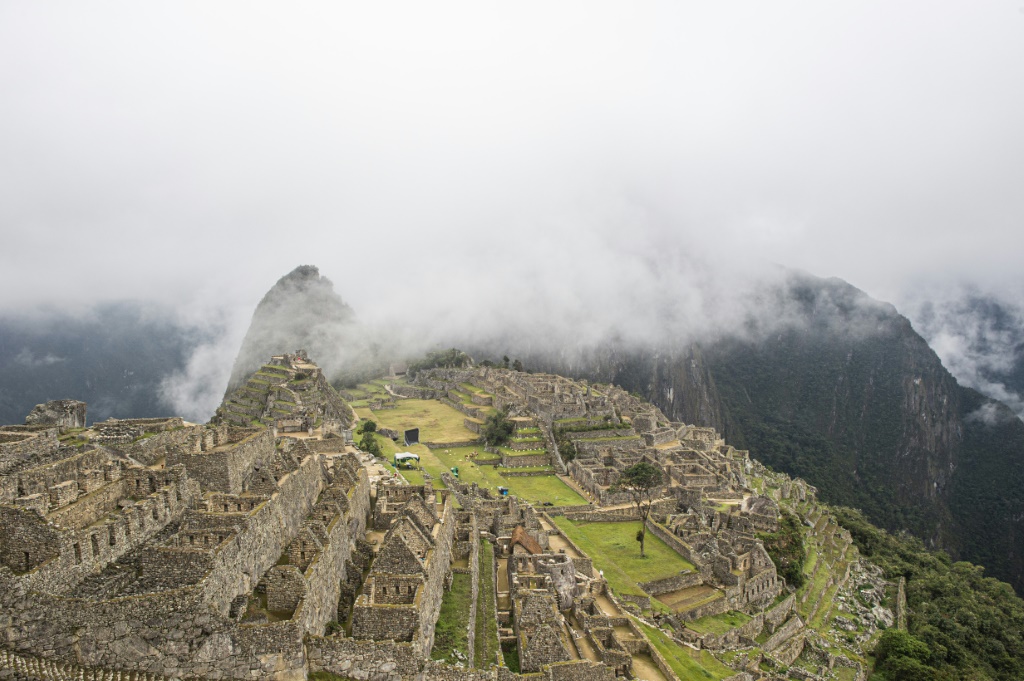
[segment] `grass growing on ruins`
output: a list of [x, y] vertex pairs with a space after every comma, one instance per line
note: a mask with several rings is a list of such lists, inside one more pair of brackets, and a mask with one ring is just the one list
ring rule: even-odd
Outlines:
[[708, 633], [719, 635], [723, 634], [750, 621], [751, 617], [744, 613], [737, 611], [731, 611], [717, 615], [708, 616], [686, 623], [686, 627], [701, 634]]
[[495, 604], [495, 587], [493, 557], [493, 546], [487, 540], [481, 540], [479, 556], [479, 572], [480, 576], [475, 639], [475, 667], [485, 669], [495, 663], [496, 653], [499, 648]]
[[471, 575], [462, 573], [454, 573], [451, 588], [444, 594], [438, 619], [435, 628], [434, 646], [431, 652], [431, 660], [446, 660], [453, 664], [461, 659], [451, 656], [457, 649], [463, 656], [461, 660], [468, 660], [468, 625], [472, 601], [471, 594]]
[[720, 662], [710, 653], [706, 651], [691, 651], [687, 648], [674, 643], [664, 632], [641, 622], [637, 622], [651, 643], [664, 658], [671, 668], [682, 681], [701, 681], [709, 679], [717, 681], [737, 673]]
[[379, 424], [400, 432], [410, 428], [420, 428], [420, 441], [427, 442], [462, 442], [476, 440], [479, 436], [466, 428], [463, 423], [465, 416], [460, 412], [436, 400], [402, 399], [397, 401], [395, 408], [372, 412], [372, 418]]
[[640, 558], [636, 535], [640, 527], [639, 521], [609, 523], [605, 522], [592, 523], [576, 522], [560, 516], [553, 517], [555, 524], [592, 559], [595, 568], [604, 571], [604, 575], [610, 586], [619, 594], [646, 595], [637, 583], [670, 577], [684, 570], [693, 570], [694, 566], [677, 553], [655, 535], [648, 533], [645, 544], [647, 558]]

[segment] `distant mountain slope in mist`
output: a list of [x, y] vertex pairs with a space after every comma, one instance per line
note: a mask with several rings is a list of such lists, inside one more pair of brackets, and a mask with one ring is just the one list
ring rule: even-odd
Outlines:
[[761, 330], [755, 321], [740, 335], [676, 347], [629, 349], [610, 344], [569, 361], [555, 353], [533, 353], [526, 365], [616, 383], [655, 402], [671, 418], [719, 428], [734, 445], [749, 448], [755, 457], [774, 468], [799, 476], [818, 486], [824, 500], [861, 508], [873, 521], [891, 530], [906, 529], [957, 556], [985, 565], [991, 573], [1024, 590], [1024, 425], [1006, 406], [958, 384], [926, 342], [892, 306], [874, 300], [843, 281], [795, 275], [781, 288], [766, 293], [787, 312], [785, 325]]
[[921, 301], [906, 311], [921, 334], [927, 340], [959, 382], [1007, 404], [1020, 416], [1024, 416], [1024, 307], [1009, 298], [1012, 294], [1004, 294], [999, 298], [992, 294], [966, 287], [940, 299]]
[[164, 377], [183, 368], [189, 355], [203, 339], [202, 331], [177, 324], [169, 310], [132, 302], [119, 302], [99, 305], [90, 310], [73, 314], [62, 312], [34, 313], [30, 316], [8, 314], [0, 317], [0, 424], [21, 423], [34, 405], [48, 400], [68, 398], [87, 401], [89, 422], [104, 420], [111, 416], [122, 418], [166, 415], [171, 411], [162, 400], [160, 386]]
[[318, 268], [304, 264], [283, 277], [270, 289], [257, 306], [232, 369], [226, 395], [234, 391], [271, 356], [303, 349], [330, 375], [340, 370], [339, 363], [351, 346], [359, 342], [353, 335], [354, 313], [335, 291], [331, 281], [320, 275]]

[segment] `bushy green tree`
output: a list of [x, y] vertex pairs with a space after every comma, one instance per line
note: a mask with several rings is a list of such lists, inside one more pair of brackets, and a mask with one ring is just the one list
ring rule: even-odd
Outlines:
[[364, 432], [358, 443], [359, 450], [360, 449], [375, 456], [382, 456], [382, 452], [380, 446], [372, 432]]
[[508, 416], [508, 409], [500, 410], [495, 413], [488, 416], [485, 421], [482, 432], [483, 437], [486, 443], [491, 446], [499, 446], [507, 443], [514, 431], [514, 424]]

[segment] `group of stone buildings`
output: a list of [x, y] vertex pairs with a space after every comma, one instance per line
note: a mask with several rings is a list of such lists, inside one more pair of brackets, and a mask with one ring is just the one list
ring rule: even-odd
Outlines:
[[[444, 490], [387, 477], [371, 483], [371, 461], [336, 434], [350, 426], [351, 412], [302, 353], [276, 357], [226, 401], [209, 425], [194, 425], [177, 418], [114, 420], [86, 427], [84, 404], [67, 402], [42, 405], [23, 426], [0, 427], [0, 679], [7, 660], [33, 660], [38, 669], [122, 670], [143, 678], [302, 678], [319, 671], [370, 681], [430, 680], [516, 681], [499, 650], [514, 651], [522, 673], [541, 673], [552, 681], [610, 681], [617, 676], [639, 676], [641, 660], [652, 660], [667, 680], [675, 676], [628, 613], [650, 613], [652, 598], [668, 602], [691, 589], [706, 594], [698, 607], [678, 609], [671, 618], [681, 641], [702, 645], [684, 624], [694, 618], [733, 609], [756, 615], [774, 629], [788, 618], [776, 605], [785, 585], [755, 534], [777, 527], [779, 506], [746, 486], [752, 463], [746, 453], [726, 446], [714, 431], [670, 422], [655, 408], [618, 388], [499, 369], [438, 370], [419, 376], [416, 390], [443, 397], [465, 382], [480, 388], [495, 407], [510, 410], [526, 427], [539, 429], [554, 468], [564, 471], [592, 498], [589, 506], [553, 510], [584, 521], [609, 522], [635, 517], [613, 486], [624, 467], [646, 459], [666, 475], [648, 528], [694, 565], [694, 570], [641, 586], [647, 596], [614, 594], [588, 556], [561, 533], [543, 509], [443, 475]], [[473, 617], [495, 617], [497, 655], [475, 670], [429, 661], [444, 594], [460, 570], [473, 577]], [[476, 606], [483, 579], [496, 592], [492, 609]], [[493, 545], [494, 563], [481, 569], [481, 540]], [[564, 462], [557, 443], [571, 443], [572, 459]]]

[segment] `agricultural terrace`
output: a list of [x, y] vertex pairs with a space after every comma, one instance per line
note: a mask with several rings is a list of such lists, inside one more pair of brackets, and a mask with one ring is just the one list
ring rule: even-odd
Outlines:
[[696, 650], [676, 644], [662, 631], [648, 625], [641, 621], [636, 622], [651, 643], [663, 657], [681, 681], [704, 681], [711, 680], [716, 681], [735, 675], [736, 671], [721, 663], [709, 652], [705, 650]]
[[[694, 571], [694, 566], [657, 537], [648, 532], [645, 541], [646, 557], [641, 559], [636, 535], [640, 527], [640, 521], [622, 522], [599, 522], [595, 523], [577, 522], [556, 515], [553, 519], [557, 526], [591, 558], [596, 568], [603, 571], [605, 579], [617, 594], [646, 595], [637, 583], [671, 577], [683, 571]], [[652, 606], [661, 609], [663, 605], [652, 599]]]

